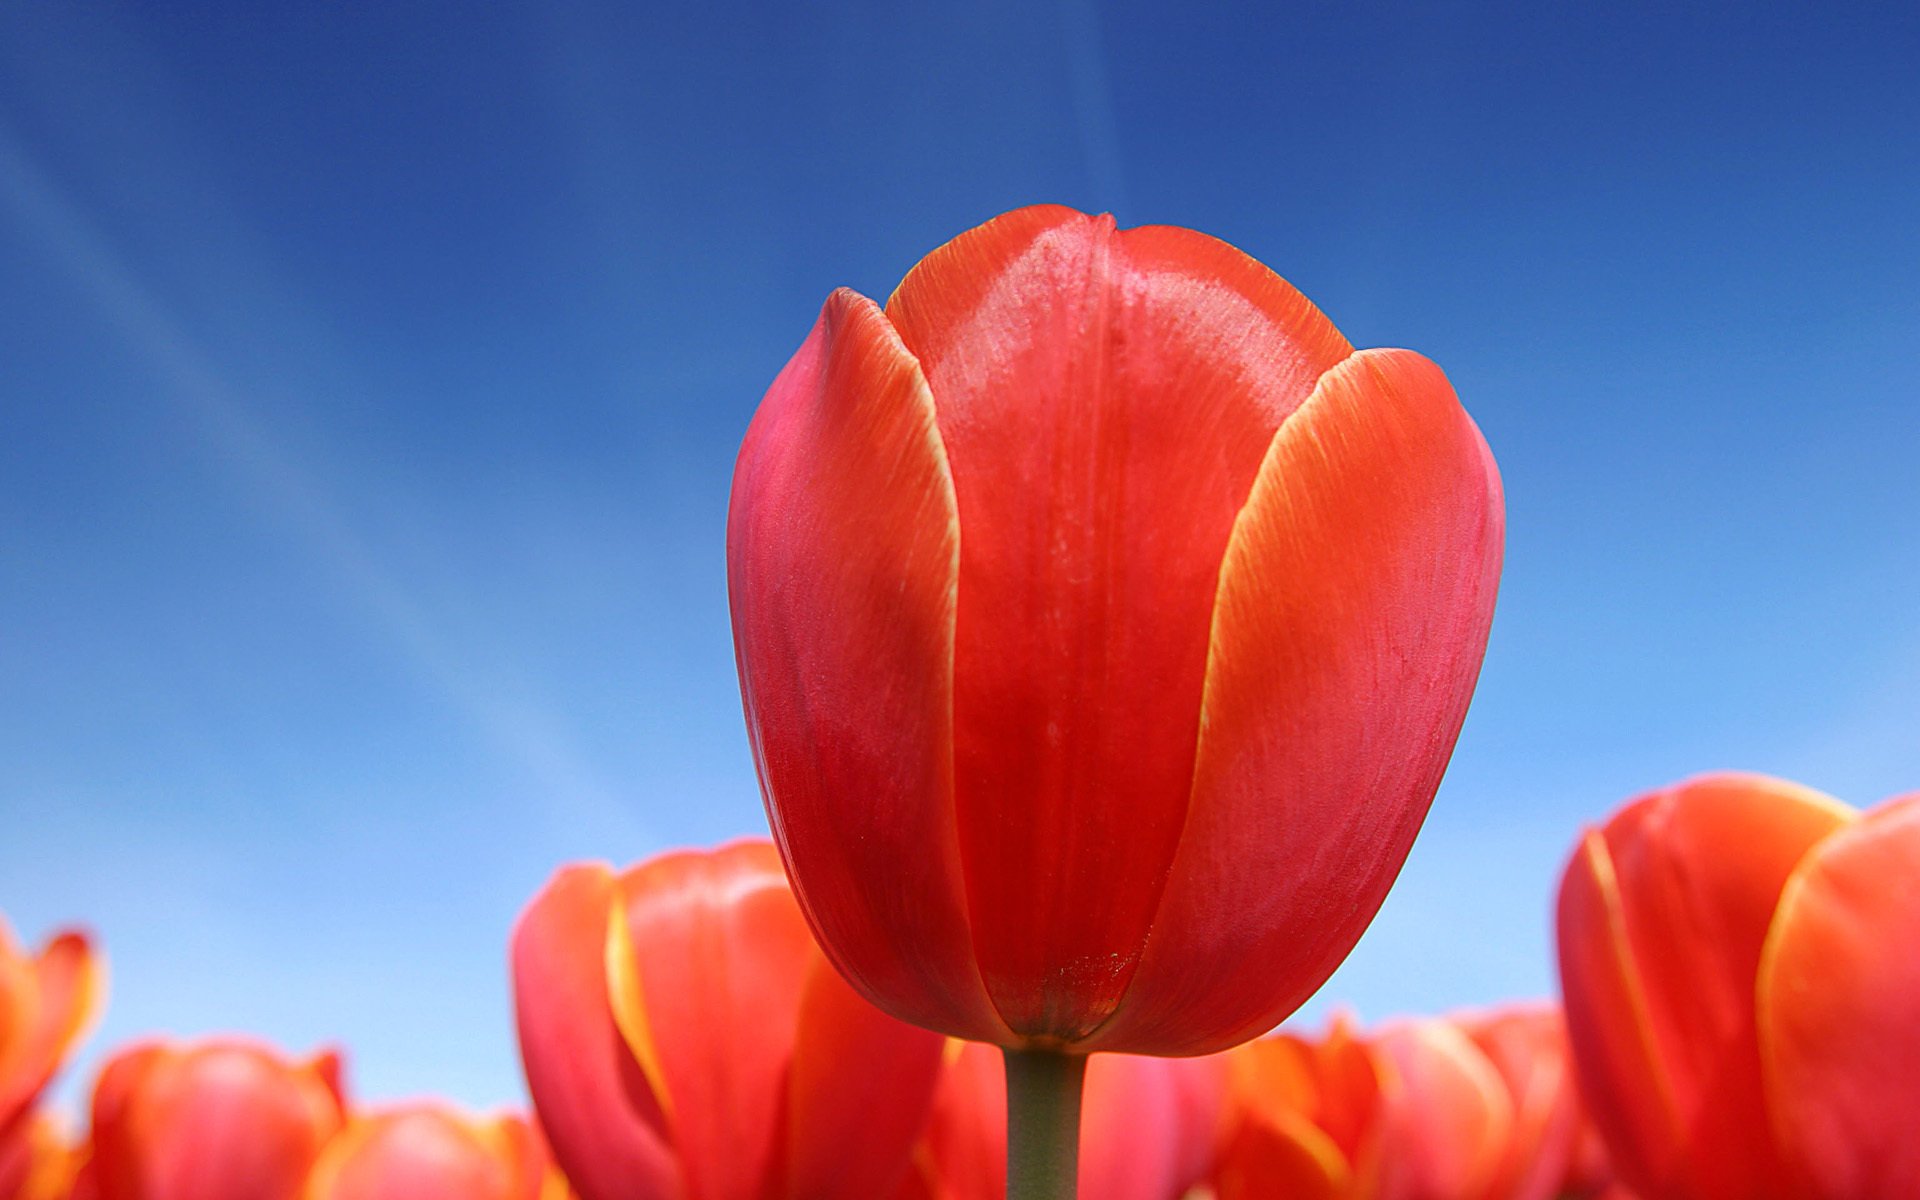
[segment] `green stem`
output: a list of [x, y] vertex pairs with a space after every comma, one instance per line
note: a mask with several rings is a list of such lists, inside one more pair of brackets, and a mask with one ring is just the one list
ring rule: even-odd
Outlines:
[[1076, 1200], [1079, 1124], [1086, 1057], [1041, 1050], [1010, 1050], [1005, 1051], [1008, 1134], [1006, 1200]]

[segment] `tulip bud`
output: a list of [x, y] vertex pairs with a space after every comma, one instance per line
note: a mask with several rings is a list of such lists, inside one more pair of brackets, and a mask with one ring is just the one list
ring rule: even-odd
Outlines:
[[1272, 1027], [1322, 984], [1373, 917], [1421, 824], [1460, 728], [1485, 646], [1502, 552], [1502, 498], [1491, 456], [1437, 366], [1405, 350], [1355, 350], [1301, 294], [1244, 253], [1198, 233], [1037, 206], [1006, 214], [936, 250], [912, 270], [885, 307], [839, 290], [760, 406], [738, 458], [727, 534], [730, 595], [746, 719], [772, 827], [811, 925], [845, 976], [877, 1005], [914, 1024], [1015, 1049], [1191, 1055], [1222, 1049]]

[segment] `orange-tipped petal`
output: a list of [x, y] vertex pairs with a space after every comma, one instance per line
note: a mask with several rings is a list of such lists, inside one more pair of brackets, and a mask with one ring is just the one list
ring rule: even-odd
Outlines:
[[912, 1023], [978, 1039], [1005, 1040], [1009, 1036], [988, 1002], [973, 957], [953, 808], [952, 675], [955, 586], [960, 538], [948, 465], [921, 368], [873, 302], [844, 289], [830, 297], [812, 333], [774, 383], [747, 433], [736, 469], [728, 527], [729, 592], [747, 722], [773, 829], [804, 907], [838, 966], [867, 997]]
[[682, 1195], [662, 1112], [611, 1014], [605, 952], [615, 897], [615, 878], [608, 866], [595, 864], [563, 867], [522, 914], [513, 932], [511, 956], [517, 1030], [530, 1092], [555, 1157], [584, 1200], [671, 1200]]
[[93, 1180], [99, 1200], [296, 1200], [319, 1150], [341, 1125], [342, 1113], [331, 1082], [311, 1066], [293, 1064], [268, 1048], [239, 1040], [215, 1040], [183, 1046], [151, 1045], [131, 1048], [108, 1065], [96, 1087], [93, 1111]]
[[1920, 794], [1871, 809], [1859, 823], [1834, 833], [1806, 856], [1787, 885], [1764, 952], [1758, 987], [1766, 1092], [1785, 1156], [1811, 1195], [1839, 1200], [1883, 1200], [1920, 1195], [1920, 1021], [1916, 1021], [1916, 997], [1920, 997]]
[[1139, 972], [1120, 1012], [1088, 1045], [1186, 1054], [1230, 1045], [1274, 1025], [1318, 988], [1365, 930], [1400, 868], [1442, 775], [1470, 699], [1488, 634], [1501, 559], [1503, 512], [1499, 481], [1484, 443], [1437, 366], [1407, 351], [1362, 351], [1335, 366], [1275, 436], [1220, 566], [1190, 813]]
[[1389, 1195], [1388, 1161], [1398, 1150], [1387, 1141], [1392, 1132], [1394, 1067], [1384, 1051], [1356, 1036], [1347, 1017], [1341, 1016], [1319, 1040], [1279, 1034], [1242, 1045], [1223, 1056], [1231, 1071], [1231, 1102], [1224, 1126], [1228, 1134], [1213, 1178], [1222, 1200], [1257, 1200], [1271, 1195], [1337, 1196], [1347, 1200], [1378, 1200]]
[[927, 1121], [942, 1064], [945, 1038], [886, 1016], [854, 991], [823, 956], [813, 957], [801, 1006], [788, 1083], [786, 1195], [807, 1200], [865, 1200], [896, 1191], [907, 1172], [911, 1153]]
[[1350, 347], [1314, 308], [1275, 274], [1222, 242], [1188, 230], [1154, 227], [1117, 232], [1111, 219], [1046, 206], [1012, 212], [958, 237], [913, 268], [886, 310], [925, 372], [950, 466], [961, 534], [953, 654], [953, 746], [955, 799], [976, 949], [995, 1006], [1019, 1035], [1074, 1042], [1102, 1022], [1120, 1001], [1144, 942], [1186, 813], [1219, 560], [1274, 430]]
[[784, 1084], [794, 1045], [804, 982], [817, 951], [790, 891], [777, 854], [769, 842], [741, 842], [711, 853], [691, 851], [663, 855], [627, 872], [619, 882], [613, 938], [608, 944], [610, 995], [615, 1016], [635, 1058], [647, 1072], [665, 1113], [689, 1195], [700, 1200], [746, 1200], [765, 1195], [779, 1172]]
[[1763, 941], [1786, 880], [1809, 848], [1853, 818], [1851, 810], [1821, 793], [1767, 777], [1727, 773], [1700, 777], [1632, 802], [1585, 840], [1563, 879], [1558, 912], [1559, 953], [1566, 1015], [1584, 1097], [1624, 1183], [1649, 1197], [1745, 1200], [1786, 1194], [1762, 1100], [1753, 996]]
[[1397, 1070], [1390, 1169], [1395, 1181], [1393, 1195], [1404, 1200], [1456, 1200], [1489, 1195], [1505, 1162], [1514, 1122], [1513, 1102], [1499, 1072], [1477, 1046], [1451, 1021], [1431, 1018], [1400, 1023], [1383, 1031], [1378, 1042], [1392, 1059]]

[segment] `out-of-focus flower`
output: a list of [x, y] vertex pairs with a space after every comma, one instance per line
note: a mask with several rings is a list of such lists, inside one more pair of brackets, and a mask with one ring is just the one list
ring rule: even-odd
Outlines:
[[1231, 1088], [1225, 1140], [1212, 1178], [1218, 1200], [1372, 1200], [1387, 1194], [1395, 1152], [1394, 1066], [1389, 1058], [1357, 1034], [1347, 1019], [1340, 1016], [1318, 1040], [1282, 1033], [1242, 1045], [1228, 1054]]
[[[1227, 1080], [1224, 1058], [1169, 1059], [1097, 1054], [1088, 1061], [1080, 1132], [1078, 1194], [1088, 1200], [1178, 1200], [1209, 1175], [1220, 1139]], [[989, 1045], [953, 1041], [924, 1139], [915, 1157], [915, 1176], [902, 1193], [903, 1200], [999, 1200], [1005, 1193], [1007, 1146], [1006, 1085], [1000, 1054]]]
[[512, 970], [521, 1051], [537, 1113], [557, 1161], [583, 1200], [836, 1200], [888, 1195], [899, 1184], [930, 1106], [941, 1063], [941, 1038], [883, 1015], [851, 990], [815, 946], [771, 844], [743, 841], [714, 851], [669, 853], [619, 874], [600, 864], [564, 867], [529, 905], [512, 936]]
[[1920, 1023], [1914, 1022], [1914, 995], [1920, 994], [1920, 930], [1920, 805], [1908, 797], [1865, 815], [1811, 789], [1763, 776], [1722, 774], [1700, 777], [1633, 801], [1584, 838], [1562, 881], [1558, 918], [1560, 963], [1568, 1023], [1584, 1092], [1622, 1181], [1645, 1200], [1882, 1200], [1920, 1195], [1920, 1145], [1911, 1134], [1920, 1105]]
[[17, 1125], [26, 1123], [32, 1104], [96, 1016], [104, 996], [104, 969], [86, 934], [68, 930], [52, 937], [36, 955], [20, 946], [4, 918], [0, 918], [0, 1142]]
[[1876, 1200], [1920, 1196], [1920, 793], [1880, 805], [1812, 847], [1788, 880], [1767, 937], [1758, 980], [1759, 1026], [1764, 1078], [1775, 1131], [1798, 1178], [1826, 1200]]
[[303, 1200], [567, 1200], [566, 1182], [551, 1162], [538, 1132], [523, 1118], [511, 1115], [478, 1120], [440, 1105], [421, 1104], [368, 1114], [356, 1114], [319, 1154], [303, 1193]]
[[751, 740], [775, 834], [822, 945], [864, 994], [903, 1019], [964, 1038], [1043, 1050], [1194, 1054], [1224, 1048], [1273, 1026], [1322, 984], [1372, 918], [1420, 826], [1462, 721], [1484, 651], [1501, 557], [1503, 503], [1492, 457], [1437, 366], [1406, 350], [1355, 350], [1306, 299], [1261, 264], [1213, 238], [1171, 226], [1130, 229], [1057, 206], [1007, 213], [936, 250], [912, 270], [884, 308], [840, 290], [761, 404], [739, 456], [728, 522], [729, 581], [738, 662]]
[[1387, 1169], [1392, 1184], [1381, 1191], [1397, 1200], [1493, 1200], [1509, 1162], [1515, 1122], [1514, 1100], [1498, 1068], [1458, 1024], [1445, 1018], [1431, 1017], [1396, 1021], [1381, 1029], [1376, 1043], [1394, 1066], [1390, 1105], [1392, 1134]]
[[1610, 1180], [1601, 1143], [1580, 1099], [1563, 1014], [1557, 1004], [1544, 1002], [1513, 1004], [1481, 1013], [1458, 1014], [1452, 1018], [1494, 1067], [1509, 1100], [1512, 1116], [1507, 1144], [1485, 1195], [1491, 1200], [1548, 1200], [1555, 1197], [1587, 1197], [1597, 1195]]
[[60, 1121], [41, 1111], [16, 1129], [12, 1137], [0, 1145], [0, 1200], [71, 1200], [76, 1175], [86, 1158], [86, 1143], [69, 1138]]
[[0, 917], [0, 1200], [30, 1195], [39, 1200], [43, 1193], [28, 1188], [47, 1188], [51, 1127], [36, 1116], [35, 1101], [98, 1014], [105, 992], [105, 967], [85, 934], [74, 930], [52, 936], [36, 955], [20, 946], [4, 917]]
[[108, 1063], [95, 1086], [92, 1108], [92, 1153], [76, 1191], [91, 1200], [296, 1200], [320, 1149], [343, 1125], [340, 1056], [328, 1050], [304, 1062], [293, 1062], [269, 1047], [237, 1039], [213, 1039], [188, 1044], [148, 1043], [121, 1052]]

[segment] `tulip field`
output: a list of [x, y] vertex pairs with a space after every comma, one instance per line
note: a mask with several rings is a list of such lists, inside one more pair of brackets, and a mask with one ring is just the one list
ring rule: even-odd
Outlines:
[[1268, 266], [1206, 234], [1038, 205], [1000, 215], [927, 253], [882, 304], [840, 288], [766, 392], [739, 451], [723, 537], [741, 703], [769, 829], [628, 864], [561, 862], [498, 941], [508, 962], [525, 1110], [478, 1114], [446, 1102], [366, 1103], [352, 1090], [352, 1047], [280, 1047], [252, 1037], [155, 1038], [109, 1047], [74, 1120], [46, 1096], [109, 1003], [114, 931], [77, 928], [27, 945], [0, 923], [0, 1200], [1820, 1200], [1911, 1200], [1920, 1190], [1920, 792], [1860, 809], [1786, 779], [1723, 771], [1695, 774], [1593, 814], [1551, 896], [1559, 995], [1376, 1021], [1288, 1022], [1352, 951], [1401, 871], [1448, 766], [1480, 674], [1505, 562], [1507, 502], [1495, 457], [1440, 366], [1411, 350], [1362, 348]]

